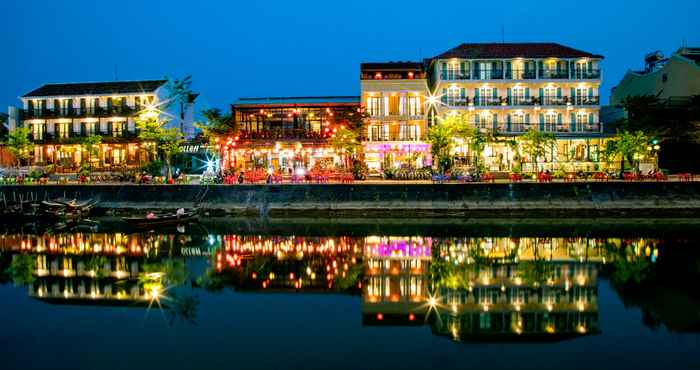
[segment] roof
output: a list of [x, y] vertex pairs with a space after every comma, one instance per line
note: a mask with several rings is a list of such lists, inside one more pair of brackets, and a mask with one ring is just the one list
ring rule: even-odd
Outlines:
[[602, 59], [603, 56], [575, 49], [570, 47], [555, 43], [464, 43], [433, 58], [434, 59], [460, 58], [471, 59], [478, 59], [501, 58], [507, 59], [520, 57], [525, 58], [547, 58], [551, 57], [566, 58], [595, 58]]
[[402, 62], [373, 62], [361, 63], [361, 70], [382, 71], [401, 71], [410, 70], [421, 71], [423, 68], [423, 63], [419, 62], [409, 62], [411, 61]]
[[299, 105], [322, 104], [328, 105], [333, 104], [360, 104], [360, 96], [326, 96], [324, 97], [270, 97], [248, 98], [240, 98], [232, 105], [236, 106], [257, 105]]
[[74, 83], [46, 84], [24, 95], [23, 97], [67, 96], [78, 95], [97, 95], [122, 94], [152, 92], [165, 84], [168, 80], [143, 80], [139, 81], [122, 81], [100, 82]]

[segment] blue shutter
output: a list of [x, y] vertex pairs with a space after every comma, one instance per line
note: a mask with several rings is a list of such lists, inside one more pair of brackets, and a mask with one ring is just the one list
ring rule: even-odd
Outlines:
[[512, 78], [512, 63], [509, 61], [507, 61], [506, 64], [506, 77], [508, 78]]
[[441, 99], [443, 104], [446, 104], [447, 102], [447, 89], [445, 88], [442, 89], [442, 94]]
[[589, 73], [592, 73], [593, 71], [593, 65], [592, 61], [589, 61], [587, 64], [587, 68]]
[[494, 87], [492, 90], [492, 94], [494, 99], [497, 99], [498, 97], [498, 89]]
[[540, 131], [544, 131], [544, 114], [541, 113], [539, 118], [540, 120]]
[[589, 124], [594, 124], [594, 115], [591, 113], [589, 113]]
[[512, 95], [511, 88], [507, 88], [507, 94], [508, 104], [512, 105]]
[[592, 101], [593, 97], [593, 88], [591, 87], [589, 87], [588, 92], [588, 96], [590, 101]]
[[474, 67], [474, 73], [473, 78], [475, 79], [479, 79], [480, 71], [480, 64], [477, 62], [475, 62], [473, 63]]
[[463, 78], [466, 69], [465, 62], [461, 62], [460, 65], [460, 78]]
[[570, 91], [571, 96], [571, 100], [572, 104], [574, 104], [576, 100], [576, 92], [575, 88], [571, 88]]
[[507, 114], [506, 117], [506, 122], [507, 124], [506, 131], [509, 132], [511, 131], [511, 114]]
[[531, 115], [527, 114], [525, 116], [525, 124], [529, 125], [530, 123], [530, 116]]
[[575, 113], [572, 112], [570, 115], [570, 131], [572, 132], [576, 132], [576, 117]]
[[493, 130], [495, 131], [497, 130], [498, 122], [498, 118], [497, 114], [494, 113], [492, 116], [493, 118]]
[[529, 88], [525, 88], [525, 98], [526, 100], [530, 98], [530, 90]]
[[558, 115], [557, 120], [559, 125], [563, 124], [563, 115], [560, 113], [558, 113]]
[[480, 105], [481, 103], [480, 101], [479, 90], [478, 88], [475, 88], [475, 105]]
[[560, 99], [562, 98], [562, 89], [563, 88], [559, 87], [557, 89], [557, 98]]
[[442, 80], [446, 80], [447, 78], [447, 66], [445, 62], [441, 63], [441, 78]]

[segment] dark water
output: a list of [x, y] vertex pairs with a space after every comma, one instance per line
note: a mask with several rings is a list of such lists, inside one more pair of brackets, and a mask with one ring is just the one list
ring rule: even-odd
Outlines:
[[327, 223], [262, 225], [257, 219], [232, 222], [217, 220], [203, 226], [144, 233], [122, 229], [116, 224], [96, 232], [39, 233], [23, 230], [8, 231], [0, 238], [0, 301], [0, 356], [2, 369], [228, 369], [394, 369], [502, 369], [621, 369], [700, 368], [700, 243], [699, 225], [658, 222], [617, 224], [615, 220], [600, 228], [574, 222], [557, 228], [552, 220], [517, 224], [395, 224], [382, 228], [382, 221], [366, 220], [359, 224]]

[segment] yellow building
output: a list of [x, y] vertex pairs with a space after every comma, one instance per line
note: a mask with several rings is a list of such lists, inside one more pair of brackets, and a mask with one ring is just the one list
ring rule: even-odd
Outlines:
[[628, 71], [618, 85], [613, 89], [610, 101], [611, 106], [621, 106], [625, 98], [632, 96], [640, 96], [649, 95], [657, 97], [662, 101], [677, 100], [683, 101], [689, 97], [700, 94], [700, 48], [689, 48], [685, 47], [679, 49], [669, 58], [664, 58], [660, 51], [648, 54], [645, 59], [646, 65], [644, 71]]
[[[431, 59], [428, 70], [428, 82], [431, 93], [428, 115], [432, 124], [449, 115], [466, 114], [467, 119], [483, 132], [492, 132], [501, 137], [519, 137], [531, 129], [554, 134], [557, 139], [543, 158], [538, 158], [538, 170], [563, 169], [567, 171], [594, 171], [600, 166], [604, 137], [600, 114], [601, 56], [553, 43], [487, 43], [483, 44], [462, 44]], [[488, 143], [484, 151], [482, 162], [488, 171], [509, 171], [513, 169], [515, 150], [510, 144]], [[533, 161], [524, 150], [520, 150], [523, 171], [533, 171]], [[468, 164], [472, 162], [469, 146], [465, 145], [454, 153]]]
[[[139, 141], [134, 119], [139, 115], [151, 112], [156, 115], [160, 115], [158, 108], [166, 80], [150, 80], [146, 81], [125, 81], [82, 83], [46, 84], [28, 93], [21, 97], [22, 107], [9, 107], [9, 127], [11, 131], [18, 127], [27, 127], [30, 131], [30, 138], [35, 144], [30, 163], [33, 165], [55, 165], [58, 172], [74, 172], [89, 161], [94, 169], [105, 171], [139, 166], [148, 160], [148, 151]], [[102, 137], [102, 143], [96, 155], [89, 155], [80, 144], [83, 138], [91, 135], [98, 135]]]
[[428, 90], [426, 77], [422, 63], [410, 62], [390, 62], [386, 63], [361, 63], [361, 101], [364, 109], [369, 116], [369, 122], [363, 140], [366, 164], [372, 173], [387, 168], [398, 168], [403, 166], [415, 168], [431, 165], [429, 145], [424, 141], [427, 128], [425, 117], [425, 103]]

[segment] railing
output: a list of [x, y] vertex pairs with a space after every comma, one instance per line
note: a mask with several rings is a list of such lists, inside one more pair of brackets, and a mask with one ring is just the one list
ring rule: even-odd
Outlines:
[[515, 80], [558, 79], [567, 80], [565, 79], [578, 80], [599, 79], [601, 76], [601, 72], [599, 69], [593, 70], [571, 70], [567, 69], [557, 70], [540, 69], [539, 71], [518, 69], [510, 70], [496, 69], [473, 70], [469, 73], [447, 73], [441, 72], [441, 80], [446, 81], [473, 80]]
[[576, 97], [572, 99], [573, 103], [573, 105], [582, 106], [590, 106], [599, 105], [600, 101], [600, 100], [599, 96], [582, 96], [580, 97]]
[[238, 136], [240, 140], [244, 141], [247, 140], [281, 140], [288, 139], [325, 140], [322, 134], [314, 131], [299, 129], [281, 129], [279, 130], [244, 131], [241, 131]]
[[446, 99], [443, 99], [443, 103], [448, 106], [453, 107], [465, 107], [469, 105], [469, 98], [458, 98], [446, 97]]
[[520, 97], [516, 97], [510, 96], [512, 97], [507, 98], [507, 104], [511, 106], [533, 106], [538, 103], [538, 99], [530, 97], [526, 98]]
[[502, 105], [503, 101], [504, 100], [500, 97], [477, 97], [479, 98], [474, 98], [474, 105], [477, 106], [497, 106]]
[[388, 135], [372, 134], [367, 137], [367, 141], [374, 142], [400, 141], [420, 141], [423, 139], [416, 135], [411, 134], [403, 135], [398, 134], [392, 135]]
[[441, 71], [441, 80], [448, 81], [453, 81], [470, 80], [471, 78], [471, 73], [468, 71], [464, 73], [448, 72], [443, 71], [442, 73]]
[[573, 123], [551, 124], [544, 124], [544, 130], [540, 130], [543, 125], [538, 122], [522, 123], [516, 123], [498, 122], [495, 124], [491, 123], [481, 124], [475, 124], [480, 131], [496, 131], [497, 133], [508, 134], [522, 134], [527, 132], [533, 130], [556, 134], [581, 134], [602, 133], [602, 127], [600, 123]]
[[133, 115], [140, 111], [141, 107], [127, 106], [116, 106], [112, 107], [95, 107], [75, 108], [71, 107], [67, 108], [43, 109], [20, 110], [21, 118], [24, 119], [35, 119], [58, 118], [90, 117], [95, 116], [128, 116]]

